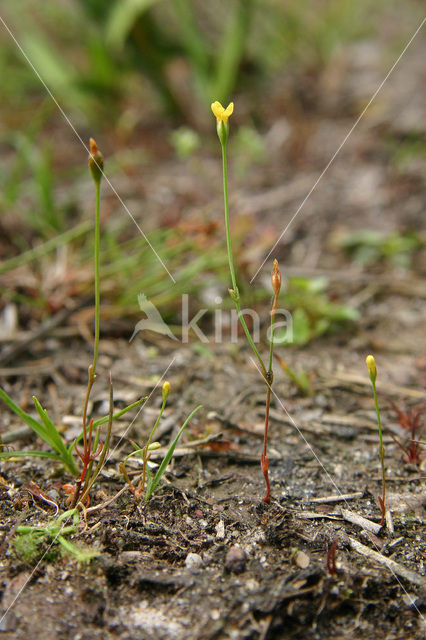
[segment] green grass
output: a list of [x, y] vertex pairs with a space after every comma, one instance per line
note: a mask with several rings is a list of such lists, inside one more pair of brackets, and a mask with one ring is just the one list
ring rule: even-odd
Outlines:
[[[58, 100], [79, 120], [99, 128], [120, 122], [123, 103], [132, 104], [136, 94], [142, 100], [148, 99], [165, 112], [172, 113], [188, 123], [187, 102], [177, 90], [172, 69], [183, 61], [189, 76], [186, 93], [197, 109], [204, 109], [214, 100], [227, 101], [235, 92], [253, 85], [262, 91], [266, 79], [270, 80], [277, 71], [316, 74], [326, 67], [341, 48], [355, 40], [376, 36], [383, 13], [394, 11], [394, 3], [381, 0], [323, 0], [290, 0], [284, 3], [273, 0], [220, 0], [212, 3], [183, 0], [168, 2], [164, 0], [77, 0], [70, 4], [47, 0], [37, 4], [32, 0], [20, 0], [19, 16], [11, 9], [5, 18], [30, 59]], [[34, 75], [7, 34], [0, 46], [0, 69], [7, 98], [16, 104], [28, 92], [44, 93]], [[415, 1], [407, 3], [413, 15], [419, 11]]]

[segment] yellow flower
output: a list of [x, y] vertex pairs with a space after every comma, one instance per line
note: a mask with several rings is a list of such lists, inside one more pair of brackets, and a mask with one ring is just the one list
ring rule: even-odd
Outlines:
[[211, 106], [212, 111], [217, 120], [218, 124], [221, 122], [227, 124], [228, 118], [232, 115], [234, 108], [234, 103], [231, 101], [225, 110], [219, 101], [214, 101]]

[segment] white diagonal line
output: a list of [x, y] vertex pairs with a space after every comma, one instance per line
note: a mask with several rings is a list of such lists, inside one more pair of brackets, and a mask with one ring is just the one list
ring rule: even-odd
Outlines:
[[348, 139], [388, 79], [419, 32], [423, 26], [426, 20], [425, 17], [393, 64], [384, 78], [358, 117], [321, 173], [301, 203], [271, 249], [251, 279], [250, 284], [252, 283], [290, 226], [322, 179]]
[[[327, 477], [331, 482], [349, 510], [350, 506], [347, 501], [343, 496], [343, 494], [318, 456], [315, 451], [301, 431], [295, 421], [289, 413], [280, 399], [270, 384], [266, 380], [256, 361], [250, 356], [250, 359], [255, 366], [263, 380], [267, 385], [274, 396], [291, 422], [304, 442], [308, 447], [316, 460], [322, 468]], [[416, 605], [412, 600], [412, 596], [410, 596], [399, 579], [390, 566], [387, 566], [400, 587], [408, 597], [412, 607], [414, 608], [422, 620], [425, 625], [426, 621], [422, 614]], [[373, 539], [372, 542], [377, 551], [380, 552], [380, 549]]]
[[[39, 566], [57, 539], [61, 534], [62, 531], [66, 524], [66, 521], [64, 521], [59, 532], [55, 536], [52, 540], [48, 547], [45, 551], [24, 583], [14, 598], [11, 604], [7, 608], [5, 612], [1, 616], [0, 621], [0, 625], [7, 614], [14, 605], [19, 598], [21, 594], [36, 572]], [[71, 516], [68, 517], [71, 519]]]
[[[267, 385], [270, 389], [272, 393], [279, 403], [289, 419], [297, 431], [299, 435], [303, 440], [305, 444], [310, 450], [313, 456], [319, 464], [323, 470], [329, 480], [333, 485], [336, 490], [341, 497], [343, 494], [322, 462], [319, 458], [315, 451], [306, 438], [292, 417], [288, 412], [278, 396], [277, 395], [274, 390], [266, 381], [256, 361], [250, 356], [250, 359], [257, 369], [262, 376], [262, 378]], [[350, 506], [346, 500], [344, 501], [349, 510]]]
[[127, 427], [125, 431], [121, 436], [118, 442], [113, 449], [109, 451], [106, 457], [104, 465], [106, 463], [114, 452], [119, 446], [121, 442], [139, 415], [141, 411], [145, 408], [151, 397], [154, 393], [164, 378], [168, 371], [172, 366], [175, 360], [176, 360], [176, 356], [174, 356], [160, 378], [155, 385], [151, 392], [148, 396], [146, 400], [138, 410], [136, 414], [130, 423]]
[[9, 27], [0, 15], [0, 20], [24, 58], [47, 92], [57, 107], [61, 114], [76, 136], [88, 154], [95, 162], [103, 177], [137, 228], [140, 233], [143, 237], [166, 272], [175, 284], [176, 281], [142, 229], [118, 193], [113, 185], [100, 166], [96, 162], [87, 146], [63, 109], [60, 105], [50, 89], [39, 72], [35, 67]]

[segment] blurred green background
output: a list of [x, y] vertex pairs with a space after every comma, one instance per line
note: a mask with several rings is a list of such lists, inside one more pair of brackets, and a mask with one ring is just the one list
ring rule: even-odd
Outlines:
[[[233, 119], [232, 164], [235, 190], [239, 191], [255, 175], [260, 189], [270, 187], [274, 180], [291, 179], [291, 170], [312, 170], [314, 162], [302, 149], [316, 119], [325, 117], [352, 123], [366, 102], [366, 96], [324, 103], [324, 91], [333, 92], [333, 70], [344, 62], [357, 65], [355, 43], [378, 43], [379, 78], [382, 78], [422, 19], [422, 1], [410, 0], [403, 4], [392, 0], [214, 0], [54, 0], [18, 0], [3, 5], [0, 15], [16, 39], [0, 23], [0, 67], [2, 86], [0, 145], [0, 282], [3, 309], [10, 304], [19, 304], [21, 326], [37, 321], [62, 308], [72, 298], [88, 295], [92, 289], [92, 216], [93, 194], [86, 166], [86, 152], [37, 77], [36, 68], [84, 142], [93, 135], [106, 156], [106, 174], [177, 281], [173, 287], [170, 278], [107, 185], [103, 185], [102, 261], [104, 320], [134, 319], [138, 315], [137, 294], [143, 292], [159, 307], [168, 322], [177, 321], [181, 293], [188, 293], [208, 304], [206, 291], [225, 290], [228, 281], [221, 215], [220, 168], [210, 102], [235, 100], [238, 108]], [[303, 317], [303, 343], [333, 327], [337, 322], [356, 319], [356, 312], [332, 300], [323, 281], [317, 286], [298, 278], [291, 283], [287, 303]], [[416, 229], [397, 232], [361, 235], [352, 241], [342, 234], [339, 247], [347, 260], [394, 261], [399, 267], [410, 268], [412, 254], [425, 244]], [[243, 286], [254, 264], [267, 254], [282, 225], [275, 221], [259, 235], [257, 220], [237, 216], [233, 230], [239, 259], [242, 286], [247, 301], [252, 305], [270, 295], [260, 282], [256, 289]], [[417, 130], [406, 132], [402, 140], [384, 129], [380, 147], [397, 168], [425, 154], [424, 138]], [[288, 166], [287, 173], [276, 176], [276, 167], [269, 170], [265, 133], [284, 116], [292, 123], [294, 133], [281, 159]]]

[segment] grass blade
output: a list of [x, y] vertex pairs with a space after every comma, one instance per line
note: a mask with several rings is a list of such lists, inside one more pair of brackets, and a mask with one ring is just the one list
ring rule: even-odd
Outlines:
[[145, 496], [145, 500], [148, 501], [158, 485], [172, 457], [177, 444], [184, 430], [189, 422], [198, 410], [202, 408], [202, 405], [200, 405], [195, 408], [187, 418], [182, 426], [179, 431], [176, 437], [171, 445], [158, 470], [150, 486], [148, 492], [148, 486]]
[[44, 425], [33, 418], [18, 406], [13, 401], [0, 386], [0, 397], [11, 410], [19, 417], [41, 438], [46, 442], [46, 430]]
[[9, 451], [5, 452], [0, 452], [0, 459], [8, 459], [18, 457], [33, 457], [48, 458], [63, 462], [62, 458], [57, 454], [49, 452], [39, 451]]

